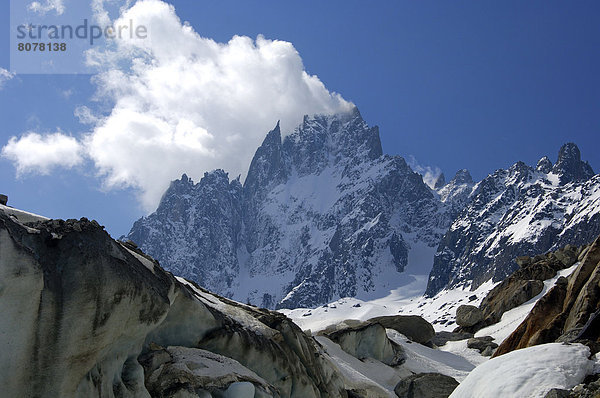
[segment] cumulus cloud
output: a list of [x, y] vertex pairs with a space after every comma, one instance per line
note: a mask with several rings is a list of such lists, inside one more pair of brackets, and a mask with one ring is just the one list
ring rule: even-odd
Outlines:
[[57, 15], [62, 15], [65, 11], [64, 0], [45, 0], [42, 4], [42, 2], [35, 1], [29, 4], [28, 7], [29, 10], [43, 15], [51, 11], [55, 11]]
[[[148, 210], [156, 206], [169, 181], [185, 173], [198, 180], [207, 169], [223, 168], [233, 175], [244, 174], [254, 152], [266, 134], [280, 119], [283, 130], [290, 130], [298, 124], [304, 114], [337, 112], [349, 109], [351, 105], [338, 95], [330, 93], [319, 79], [306, 73], [300, 56], [291, 43], [259, 37], [255, 40], [237, 35], [227, 43], [219, 43], [200, 36], [187, 24], [181, 22], [172, 6], [157, 0], [144, 0], [129, 8], [113, 25], [118, 26], [132, 20], [135, 26], [147, 26], [149, 33], [148, 39], [132, 39], [128, 36], [116, 41], [116, 47], [110, 51], [89, 53], [89, 62], [107, 68], [95, 77], [99, 99], [112, 101], [114, 105], [108, 116], [98, 120], [85, 142], [86, 148], [108, 187], [134, 186], [141, 190], [143, 203]], [[118, 66], [127, 60], [129, 67]]]
[[436, 182], [438, 178], [442, 173], [441, 169], [435, 166], [424, 166], [420, 164], [414, 156], [410, 155], [407, 160], [408, 165], [417, 173], [421, 175], [423, 179], [424, 183], [433, 189]]
[[42, 135], [35, 132], [28, 132], [19, 138], [15, 137], [10, 138], [9, 143], [1, 150], [1, 156], [10, 160], [15, 164], [17, 171], [17, 176], [29, 173], [35, 173], [48, 174], [54, 169], [58, 167], [70, 168], [79, 165], [83, 162], [83, 149], [80, 143], [75, 138], [65, 134], [60, 131], [54, 133]]
[[0, 89], [2, 89], [4, 85], [7, 81], [12, 79], [14, 76], [14, 74], [7, 70], [2, 68], [0, 68]]
[[[222, 167], [233, 176], [245, 173], [255, 150], [280, 119], [283, 132], [290, 131], [300, 123], [304, 114], [341, 112], [350, 110], [352, 105], [337, 94], [329, 92], [319, 78], [306, 72], [301, 57], [291, 43], [284, 41], [236, 36], [226, 43], [219, 43], [197, 34], [191, 26], [179, 19], [173, 6], [159, 0], [141, 0], [122, 12], [118, 20], [112, 22], [114, 26], [126, 25], [145, 26], [148, 31], [148, 38], [132, 38], [128, 35], [110, 42], [107, 47], [87, 51], [87, 63], [100, 69], [92, 81], [97, 85], [96, 104], [101, 111], [80, 107], [74, 112], [81, 122], [89, 125], [90, 131], [80, 139], [79, 144], [93, 163], [106, 189], [134, 187], [140, 192], [140, 201], [147, 210], [154, 210], [170, 181], [186, 173], [197, 181], [207, 171]], [[94, 0], [97, 19], [107, 19], [102, 0]], [[76, 143], [64, 141], [72, 150]], [[10, 146], [20, 141], [11, 141]]]

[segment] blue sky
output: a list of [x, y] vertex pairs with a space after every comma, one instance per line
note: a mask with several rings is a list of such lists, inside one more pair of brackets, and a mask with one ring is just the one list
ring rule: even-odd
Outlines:
[[[600, 127], [600, 23], [600, 4], [596, 2], [384, 2], [345, 1], [285, 2], [171, 1], [177, 15], [201, 36], [225, 44], [235, 35], [291, 42], [309, 75], [316, 75], [330, 93], [335, 92], [357, 105], [368, 124], [379, 125], [385, 153], [413, 156], [420, 165], [440, 169], [450, 178], [459, 168], [468, 168], [477, 180], [520, 159], [531, 165], [546, 154], [554, 161], [560, 145], [571, 140], [579, 145], [583, 156], [598, 172], [600, 161], [598, 131]], [[94, 217], [116, 237], [126, 233], [135, 219], [148, 212], [150, 200], [140, 199], [140, 188], [126, 183], [130, 177], [111, 174], [118, 183], [108, 185], [106, 174], [99, 176], [97, 158], [82, 156], [75, 167], [51, 167], [46, 175], [32, 169], [16, 178], [14, 163], [6, 158], [0, 160], [1, 189], [12, 205], [53, 217], [67, 218]], [[0, 140], [3, 147], [11, 137], [34, 131], [41, 135], [58, 132], [79, 139], [98, 125], [82, 124], [73, 112], [85, 105], [101, 118], [114, 111], [115, 94], [98, 93], [99, 87], [106, 88], [109, 83], [93, 81], [91, 75], [17, 75], [4, 83], [0, 93]], [[249, 128], [261, 128], [304, 108], [298, 104], [279, 115], [276, 107], [265, 111], [260, 123], [248, 120]], [[8, 29], [4, 29], [0, 42], [0, 67], [10, 70]], [[0, 20], [3, 26], [9, 27], [8, 2], [1, 3]], [[218, 164], [216, 160], [192, 165], [200, 171]], [[329, 107], [343, 106], [337, 99], [324, 94]], [[280, 49], [291, 64], [297, 61], [288, 48]], [[240, 113], [250, 120], [253, 111], [250, 107]], [[240, 170], [226, 160], [221, 167]], [[231, 112], [226, 104], [216, 110]], [[295, 67], [290, 65], [290, 74], [297, 76]], [[178, 171], [186, 165], [177, 164], [172, 170]], [[74, 0], [63, 0], [66, 9]], [[249, 157], [256, 148], [248, 146]], [[148, 179], [141, 182], [148, 189]]]

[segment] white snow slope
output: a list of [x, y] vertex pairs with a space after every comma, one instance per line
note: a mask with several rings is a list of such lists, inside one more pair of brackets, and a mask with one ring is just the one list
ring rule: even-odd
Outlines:
[[594, 361], [587, 359], [590, 353], [589, 348], [580, 344], [571, 344], [551, 343], [531, 347], [511, 352], [490, 360], [475, 368], [450, 396], [454, 398], [507, 397], [544, 397], [547, 392], [554, 388], [569, 389], [582, 382], [585, 377], [593, 371]]

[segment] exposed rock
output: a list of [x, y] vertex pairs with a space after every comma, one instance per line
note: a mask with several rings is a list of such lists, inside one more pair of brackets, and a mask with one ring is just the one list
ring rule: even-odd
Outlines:
[[468, 339], [474, 337], [473, 333], [465, 332], [454, 332], [440, 331], [442, 332], [437, 332], [432, 340], [432, 342], [435, 346], [440, 347], [444, 345], [449, 341], [458, 341]]
[[570, 396], [570, 391], [568, 390], [553, 388], [543, 397], [546, 398], [569, 398]]
[[574, 387], [570, 392], [570, 394], [566, 397], [573, 398], [598, 398], [600, 395], [600, 377], [598, 374], [589, 376], [584, 381], [584, 383]]
[[3, 194], [0, 194], [0, 205], [7, 205], [8, 200], [8, 196]]
[[567, 278], [568, 284], [564, 279], [560, 279], [551, 290], [540, 299], [525, 319], [517, 328], [500, 346], [493, 356], [498, 356], [513, 350], [539, 344], [557, 341], [577, 341], [588, 345], [594, 353], [598, 351], [600, 340], [600, 320], [598, 316], [600, 310], [600, 236], [589, 248], [576, 270]]
[[349, 354], [359, 359], [372, 358], [391, 366], [401, 365], [405, 360], [406, 356], [401, 346], [390, 340], [387, 336], [385, 328], [378, 323], [365, 323], [357, 326], [342, 328], [330, 333], [326, 334], [328, 338], [340, 345], [341, 348]]
[[397, 331], [415, 342], [423, 344], [430, 342], [435, 335], [435, 331], [432, 325], [420, 316], [412, 315], [397, 315], [393, 316], [382, 316], [369, 319], [368, 322], [380, 324], [387, 329], [393, 329]]
[[[562, 249], [533, 257], [524, 256], [516, 258], [520, 268], [491, 290], [481, 303], [480, 308], [483, 312], [484, 320], [482, 327], [499, 321], [503, 313], [528, 301], [539, 294], [543, 288], [543, 281], [554, 277], [557, 271], [571, 266], [577, 262], [578, 254], [584, 249], [570, 245], [567, 245]], [[560, 277], [557, 283], [562, 283], [567, 280]]]
[[540, 170], [549, 170], [547, 163], [537, 170], [519, 161], [508, 169], [494, 172], [474, 186], [465, 204], [442, 239], [435, 256], [426, 291], [427, 297], [434, 297], [441, 289], [468, 285], [473, 291], [487, 281], [498, 282], [502, 281], [520, 266], [515, 260], [516, 256], [531, 255], [555, 250], [568, 244], [580, 245], [587, 244], [600, 234], [600, 208], [597, 204], [597, 198], [600, 193], [600, 175], [595, 175], [589, 164], [581, 161], [579, 150], [574, 144], [567, 144], [560, 149], [558, 161], [548, 173]]
[[[163, 270], [154, 262], [112, 239], [96, 222], [85, 219], [64, 221], [39, 218], [26, 226], [0, 210], [0, 312], [4, 318], [0, 325], [0, 343], [4, 349], [0, 359], [2, 395], [9, 397], [150, 397], [145, 381], [144, 370], [137, 357], [150, 353], [150, 367], [169, 363], [172, 370], [179, 366], [168, 357], [180, 349], [187, 356], [186, 348], [167, 349], [167, 354], [150, 352], [173, 346], [203, 349], [237, 362], [257, 376], [247, 373], [250, 383], [234, 382], [227, 388], [228, 394], [248, 394], [251, 389], [279, 392], [280, 396], [302, 397], [346, 396], [343, 378], [324, 356], [320, 346], [283, 315], [233, 302], [177, 279]], [[160, 380], [160, 373], [151, 372]]]
[[482, 337], [478, 337], [470, 338], [467, 342], [467, 347], [478, 350], [481, 354], [489, 348], [492, 350], [498, 347], [498, 344], [493, 342], [494, 339], [490, 336], [484, 336]]
[[497, 348], [497, 343], [496, 345], [495, 343], [496, 347], [492, 346], [492, 345], [487, 346], [481, 353], [482, 356], [488, 357], [492, 356], [495, 351], [495, 348]]
[[536, 166], [536, 170], [543, 173], [547, 173], [551, 172], [553, 166], [551, 161], [550, 160], [547, 156], [543, 156], [538, 162]]
[[447, 398], [459, 384], [454, 378], [444, 375], [436, 373], [420, 373], [408, 377], [400, 381], [396, 386], [394, 391], [399, 398]]
[[383, 155], [378, 127], [369, 127], [355, 108], [338, 114], [306, 116], [294, 132], [281, 132], [279, 125], [269, 132], [253, 157], [243, 187], [238, 178], [231, 181], [223, 169], [208, 173], [196, 184], [187, 176], [172, 182], [155, 212], [137, 221], [128, 236], [169, 270], [226, 297], [268, 308], [315, 307], [339, 298], [370, 294], [381, 287], [378, 281], [391, 280], [407, 266], [410, 251], [417, 245], [436, 246], [452, 218], [451, 212], [401, 157]]
[[581, 161], [581, 154], [579, 148], [573, 143], [567, 143], [560, 148], [557, 162], [553, 167], [552, 171], [559, 176], [561, 183], [575, 182], [585, 180], [590, 178], [595, 174], [589, 163]]
[[457, 308], [456, 313], [456, 323], [460, 326], [469, 327], [475, 325], [480, 322], [483, 318], [483, 314], [479, 308], [471, 305], [462, 305]]
[[445, 176], [442, 172], [437, 178], [435, 181], [434, 185], [434, 189], [439, 189], [445, 186], [446, 184]]
[[152, 397], [165, 397], [185, 393], [196, 394], [200, 396], [204, 393], [213, 396], [229, 396], [239, 398], [270, 397], [279, 396], [277, 392], [262, 378], [236, 361], [232, 359], [203, 350], [183, 347], [167, 347], [169, 348], [149, 352], [141, 357], [139, 361], [144, 365], [146, 386]]
[[499, 285], [492, 289], [489, 294], [485, 297], [480, 306], [482, 310], [482, 317], [486, 320], [486, 324], [492, 324], [500, 321], [503, 313], [528, 301], [537, 295], [542, 291], [544, 285], [542, 281], [538, 280], [523, 280], [511, 276]]

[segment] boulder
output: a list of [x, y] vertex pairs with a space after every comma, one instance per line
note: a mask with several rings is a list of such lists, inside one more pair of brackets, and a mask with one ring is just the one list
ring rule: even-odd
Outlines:
[[576, 386], [572, 389], [567, 397], [572, 398], [598, 398], [600, 395], [600, 377], [597, 373], [596, 375], [591, 375], [586, 378], [583, 383]]
[[437, 332], [432, 340], [432, 342], [435, 346], [440, 347], [444, 345], [449, 341], [458, 341], [468, 339], [474, 337], [473, 333], [465, 332], [454, 332], [440, 331], [442, 332]]
[[481, 337], [477, 337], [471, 338], [467, 341], [467, 348], [477, 349], [482, 354], [488, 347], [492, 350], [497, 348], [499, 345], [493, 342], [494, 339], [490, 336], [485, 336]]
[[3, 194], [0, 194], [0, 205], [5, 205], [6, 207], [8, 200], [8, 196]]
[[423, 344], [430, 342], [435, 335], [434, 327], [422, 317], [414, 315], [396, 315], [394, 316], [384, 316], [372, 318], [366, 321], [372, 323], [378, 323], [387, 329], [393, 329], [415, 342]]
[[211, 396], [229, 396], [238, 398], [271, 397], [278, 396], [275, 390], [263, 379], [254, 372], [232, 359], [200, 349], [184, 347], [173, 346], [163, 349], [151, 350], [139, 358], [139, 362], [144, 366], [146, 386], [152, 397], [174, 396], [186, 393]]
[[358, 326], [342, 328], [330, 333], [326, 334], [329, 339], [339, 344], [341, 348], [349, 354], [359, 359], [371, 358], [391, 366], [401, 365], [405, 360], [406, 356], [401, 346], [390, 340], [387, 336], [386, 330], [381, 324], [368, 322]]
[[468, 327], [475, 325], [483, 320], [483, 314], [479, 308], [471, 305], [462, 305], [457, 308], [456, 315], [456, 322], [459, 326]]
[[399, 398], [447, 398], [459, 384], [454, 378], [444, 375], [436, 373], [420, 373], [401, 380], [394, 389], [394, 391]]
[[[490, 346], [487, 346], [481, 353], [481, 355], [487, 357], [491, 357], [495, 351], [496, 350], [494, 349], [498, 347]], [[493, 344], [495, 345], [497, 346], [497, 344]]]

